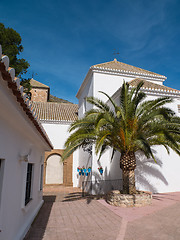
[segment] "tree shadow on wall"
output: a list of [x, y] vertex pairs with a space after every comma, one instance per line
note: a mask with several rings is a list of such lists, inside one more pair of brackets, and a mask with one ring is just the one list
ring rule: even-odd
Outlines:
[[[136, 183], [139, 184], [145, 188], [143, 189], [145, 189], [154, 193], [157, 193], [157, 189], [155, 185], [149, 181], [149, 177], [156, 178], [158, 182], [159, 181], [163, 182], [166, 185], [168, 185], [168, 183], [166, 179], [162, 173], [161, 170], [163, 164], [161, 160], [160, 159], [156, 157], [156, 163], [153, 158], [147, 159], [145, 156], [145, 155], [140, 152], [137, 152], [136, 155], [136, 160], [137, 166], [135, 170], [136, 179]], [[157, 153], [154, 149], [153, 152], [154, 156]]]
[[[120, 167], [120, 154], [119, 154], [113, 158], [111, 162], [110, 171], [107, 170], [107, 167], [104, 168], [104, 171], [102, 177], [99, 173], [95, 172], [92, 173], [90, 181], [84, 179], [84, 192], [86, 193], [90, 193], [91, 197], [94, 198], [99, 198], [101, 197], [108, 192], [112, 190], [122, 190], [123, 188], [122, 173]], [[162, 161], [157, 156], [156, 159], [156, 163], [152, 158], [148, 159], [147, 159], [144, 154], [139, 151], [139, 152], [136, 153], [136, 158], [137, 166], [135, 170], [136, 180], [136, 184], [142, 186], [144, 190], [150, 191], [154, 193], [157, 193], [157, 189], [155, 184], [154, 181], [150, 181], [150, 179], [155, 180], [153, 179], [157, 179], [157, 182], [161, 182], [165, 185], [169, 185], [166, 179], [162, 173], [161, 169], [163, 165]], [[157, 153], [154, 149], [152, 154], [157, 155]], [[98, 165], [101, 166], [100, 162], [99, 160]], [[88, 199], [88, 202], [90, 202], [90, 199]]]

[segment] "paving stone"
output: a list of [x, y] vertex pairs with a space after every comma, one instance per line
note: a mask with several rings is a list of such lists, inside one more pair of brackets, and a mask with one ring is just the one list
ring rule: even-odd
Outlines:
[[98, 201], [94, 200], [88, 200], [81, 197], [81, 193], [78, 189], [59, 187], [59, 191], [57, 186], [52, 186], [48, 189], [46, 186], [44, 193], [44, 204], [34, 222], [30, 230], [25, 239], [26, 240], [92, 240], [115, 240], [118, 233], [121, 221], [121, 217], [119, 217], [107, 208], [101, 205]]
[[180, 193], [158, 194], [153, 196], [152, 206], [135, 208], [121, 208], [108, 205], [104, 200], [97, 200], [82, 198], [81, 193], [79, 189], [68, 188], [55, 186], [46, 187], [44, 193], [44, 203], [29, 232], [24, 240], [180, 240]]

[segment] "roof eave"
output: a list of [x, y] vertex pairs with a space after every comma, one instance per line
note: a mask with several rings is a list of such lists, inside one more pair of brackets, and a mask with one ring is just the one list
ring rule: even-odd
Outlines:
[[[141, 90], [145, 92], [145, 93], [154, 94], [160, 95], [163, 96], [168, 96], [174, 98], [178, 98], [176, 97], [180, 98], [180, 91], [176, 90], [173, 91], [172, 89], [172, 91], [170, 90], [165, 91], [165, 90], [150, 88], [141, 87]], [[112, 99], [116, 99], [119, 95], [120, 94], [121, 86], [111, 97]], [[136, 86], [131, 86], [131, 85], [129, 86], [131, 90], [133, 88]]]
[[122, 70], [116, 69], [106, 68], [102, 67], [92, 66], [90, 69], [94, 71], [95, 70], [96, 72], [96, 70], [100, 72], [109, 72], [119, 75], [123, 74], [124, 75], [139, 76], [147, 78], [150, 78], [155, 79], [160, 81], [164, 81], [168, 78], [167, 77], [162, 75], [156, 74], [158, 75], [154, 74], [150, 74], [135, 72]]
[[[167, 95], [177, 97], [177, 96], [180, 97], [180, 91], [176, 90], [166, 90], [151, 88], [145, 87], [141, 87], [141, 90], [145, 92], [153, 94], [151, 93], [153, 93], [166, 95], [167, 97]], [[134, 86], [130, 86], [130, 88], [134, 88]]]

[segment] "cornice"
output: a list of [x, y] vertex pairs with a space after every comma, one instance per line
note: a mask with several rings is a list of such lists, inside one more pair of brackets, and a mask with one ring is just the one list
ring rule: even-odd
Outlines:
[[154, 80], [158, 81], [162, 81], [161, 82], [166, 80], [168, 78], [162, 75], [149, 74], [143, 73], [134, 72], [122, 70], [117, 69], [113, 69], [100, 67], [91, 67], [90, 69], [94, 72], [109, 74], [114, 75], [133, 77], [137, 78], [137, 76], [141, 77], [142, 78]]
[[[157, 89], [149, 88], [141, 87], [141, 90], [149, 95], [163, 96], [163, 97], [165, 96], [173, 98], [179, 98], [180, 100], [180, 91], [176, 90], [167, 90]], [[112, 95], [112, 97], [113, 99], [119, 96], [121, 87]], [[131, 89], [134, 87], [132, 86], [128, 87]]]
[[59, 120], [47, 120], [43, 119], [42, 121], [40, 118], [40, 121], [43, 125], [43, 123], [48, 124], [59, 124], [66, 125], [70, 125], [75, 121], [71, 121]]
[[[180, 98], [180, 91], [176, 90], [165, 90], [159, 89], [147, 88], [143, 87], [140, 89], [144, 92], [149, 94], [150, 95], [166, 96], [174, 98], [178, 98], [176, 97]], [[134, 87], [129, 87], [132, 88]]]

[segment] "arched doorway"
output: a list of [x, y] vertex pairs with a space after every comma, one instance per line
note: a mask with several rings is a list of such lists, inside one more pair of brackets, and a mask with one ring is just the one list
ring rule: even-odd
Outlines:
[[[60, 176], [63, 176], [63, 183], [60, 184], [63, 184], [65, 186], [71, 186], [73, 185], [72, 181], [73, 173], [72, 174], [73, 168], [73, 153], [71, 156], [62, 163], [62, 161], [60, 161], [63, 166], [63, 174]], [[44, 176], [43, 180], [44, 184], [58, 184], [56, 183], [47, 183], [48, 181], [47, 173], [48, 174], [46, 169], [50, 167], [52, 165], [49, 163], [51, 160], [50, 156], [57, 155], [59, 156], [59, 160], [61, 160], [61, 155], [63, 154], [64, 150], [60, 149], [54, 149], [49, 152], [45, 152], [44, 167]], [[49, 169], [48, 171], [51, 173], [52, 171]], [[56, 159], [55, 161], [57, 161]], [[48, 167], [47, 165], [48, 163]], [[46, 180], [47, 178], [47, 182]]]
[[46, 176], [45, 183], [48, 184], [63, 184], [63, 163], [59, 154], [51, 154], [47, 159], [46, 172]]

